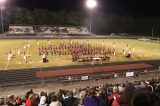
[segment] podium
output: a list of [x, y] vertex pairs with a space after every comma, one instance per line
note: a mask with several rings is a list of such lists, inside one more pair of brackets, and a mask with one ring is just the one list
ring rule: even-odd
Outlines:
[[96, 58], [92, 58], [91, 65], [92, 67], [96, 62], [97, 60], [101, 65], [102, 63], [102, 59], [98, 57], [94, 57]]
[[44, 53], [42, 56], [42, 62], [45, 63], [49, 61], [46, 59], [46, 55]]
[[49, 61], [45, 58], [43, 58], [42, 61], [44, 63], [48, 62]]

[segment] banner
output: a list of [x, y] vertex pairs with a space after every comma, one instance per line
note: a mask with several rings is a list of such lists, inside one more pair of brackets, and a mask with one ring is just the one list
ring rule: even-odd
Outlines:
[[134, 72], [126, 72], [126, 77], [130, 77], [134, 76]]
[[88, 76], [82, 76], [81, 79], [84, 80], [88, 80], [89, 79]]

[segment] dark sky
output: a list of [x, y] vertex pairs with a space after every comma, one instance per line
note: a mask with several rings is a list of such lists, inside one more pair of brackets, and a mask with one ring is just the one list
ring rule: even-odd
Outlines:
[[[97, 0], [98, 4], [98, 7], [95, 9], [98, 11], [103, 11], [107, 14], [114, 14], [121, 15], [136, 16], [140, 17], [143, 16], [160, 16], [160, 7], [158, 1], [159, 0]], [[73, 10], [77, 10], [81, 11], [84, 10], [85, 6], [85, 1], [87, 0], [8, 0], [11, 7], [12, 6], [18, 6], [25, 7], [30, 9], [39, 8], [47, 9], [55, 11], [61, 10], [63, 9], [68, 11]]]

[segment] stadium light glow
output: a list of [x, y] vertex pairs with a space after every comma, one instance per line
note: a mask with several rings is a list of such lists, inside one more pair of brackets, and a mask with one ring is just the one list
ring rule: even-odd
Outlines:
[[95, 0], [87, 0], [86, 4], [88, 8], [90, 8], [91, 11], [90, 16], [90, 33], [92, 36], [92, 20], [93, 12], [92, 14], [93, 8], [95, 8], [97, 5], [97, 1]]
[[3, 8], [4, 10], [3, 5], [6, 1], [7, 0], [0, 0], [0, 4], [1, 16], [1, 24], [2, 30], [2, 34], [4, 34], [4, 30], [3, 21]]
[[87, 0], [86, 5], [87, 3], [87, 7], [92, 9], [92, 8], [96, 7], [97, 3], [96, 0]]

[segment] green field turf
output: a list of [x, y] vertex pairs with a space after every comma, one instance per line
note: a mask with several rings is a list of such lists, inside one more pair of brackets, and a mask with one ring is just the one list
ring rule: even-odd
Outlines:
[[[32, 39], [27, 40], [21, 39], [11, 39], [9, 40], [0, 40], [0, 70], [19, 69], [28, 68], [32, 68], [49, 67], [62, 66], [79, 65], [90, 64], [90, 62], [72, 62], [71, 57], [70, 55], [60, 55], [62, 56], [54, 55], [48, 55], [47, 58], [50, 61], [46, 63], [42, 63], [42, 58], [38, 53], [38, 46], [35, 38], [31, 40]], [[160, 59], [160, 45], [159, 43], [155, 43], [142, 41], [130, 39], [89, 39], [90, 44], [95, 45], [101, 45], [104, 40], [105, 47], [108, 48], [113, 48], [113, 43], [117, 44], [116, 45], [116, 54], [115, 56], [111, 54], [110, 55], [111, 58], [109, 62], [124, 62], [129, 61], [148, 60], [156, 60]], [[31, 62], [28, 63], [25, 63], [23, 59], [23, 53], [20, 55], [17, 54], [17, 47], [22, 53], [24, 50], [24, 48], [22, 44], [24, 42], [29, 42], [29, 43], [31, 46], [28, 51], [28, 54], [32, 55], [27, 59]], [[135, 50], [136, 51], [132, 52], [132, 55], [130, 59], [125, 57], [121, 52], [126, 46], [128, 43], [128, 48], [135, 48]], [[62, 41], [59, 39], [50, 39], [51, 43], [55, 45], [57, 45]], [[13, 55], [14, 55], [12, 60], [10, 61], [7, 60], [8, 54], [8, 53], [11, 49]], [[48, 44], [47, 40], [39, 40], [40, 44], [47, 45], [49, 45]], [[83, 40], [85, 42], [87, 42], [87, 39], [72, 39], [73, 41], [77, 41], [79, 42]], [[69, 40], [67, 39], [62, 40], [65, 42], [69, 42]], [[108, 61], [105, 61], [105, 63], [108, 63]]]

